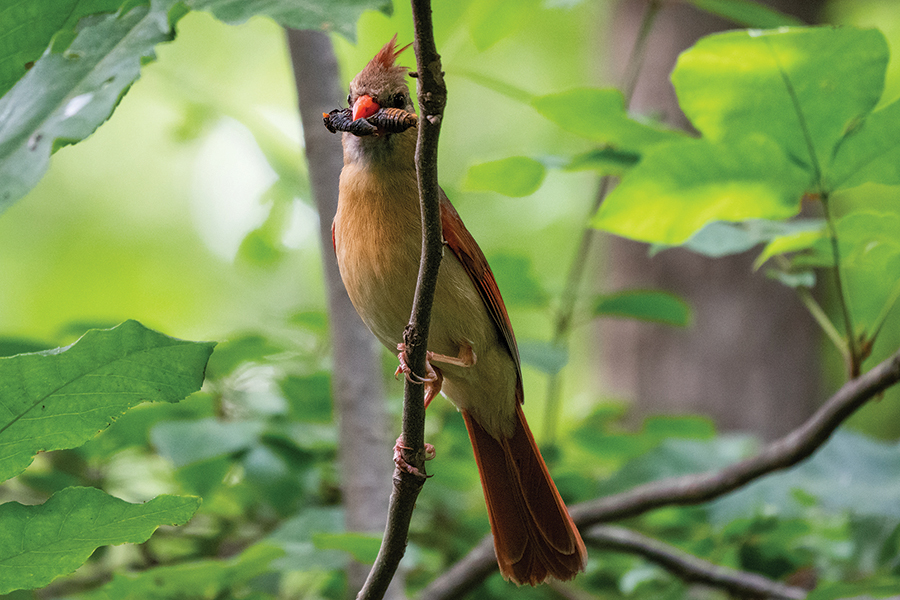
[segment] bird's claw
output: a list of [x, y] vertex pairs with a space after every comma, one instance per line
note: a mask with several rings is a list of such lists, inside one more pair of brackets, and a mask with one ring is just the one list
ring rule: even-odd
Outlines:
[[408, 365], [408, 359], [406, 353], [406, 347], [404, 343], [400, 343], [397, 347], [398, 351], [398, 359], [399, 365], [395, 372], [395, 378], [403, 373], [408, 381], [412, 383], [425, 386], [425, 392], [424, 405], [427, 408], [433, 399], [441, 390], [443, 379], [443, 374], [430, 363], [434, 355], [431, 351], [426, 352], [426, 375], [423, 377], [415, 374]]
[[[404, 438], [401, 436], [396, 442], [394, 449], [394, 461], [398, 469], [399, 469], [423, 479], [430, 477], [421, 470], [409, 464], [403, 457], [402, 450], [413, 450], [406, 446]], [[436, 453], [433, 445], [425, 442], [424, 447], [425, 454], [424, 458], [426, 461], [434, 459]]]

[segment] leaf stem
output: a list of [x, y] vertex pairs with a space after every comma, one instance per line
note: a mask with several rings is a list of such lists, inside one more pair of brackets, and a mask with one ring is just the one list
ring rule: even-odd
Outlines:
[[851, 356], [849, 347], [847, 342], [837, 329], [821, 306], [815, 299], [808, 288], [804, 287], [797, 287], [796, 291], [800, 299], [812, 316], [835, 346], [841, 354], [847, 365], [851, 365]]
[[874, 344], [875, 340], [879, 334], [890, 313], [900, 297], [900, 279], [895, 284], [891, 293], [884, 305], [877, 319], [876, 319], [874, 328], [869, 340], [870, 343]]
[[[553, 346], [564, 347], [571, 332], [575, 307], [595, 232], [589, 223], [590, 217], [597, 212], [610, 189], [611, 177], [607, 175], [601, 178], [598, 190], [585, 222], [578, 247], [569, 268], [566, 281], [555, 316], [555, 324], [552, 340]], [[656, 16], [660, 9], [660, 1], [654, 0], [649, 3], [643, 18], [627, 64], [623, 93], [626, 110], [630, 105], [641, 69], [650, 32]], [[547, 390], [544, 418], [543, 443], [549, 446], [556, 444], [557, 427], [561, 403], [561, 376], [558, 372], [549, 376]]]
[[855, 378], [860, 375], [861, 357], [856, 338], [848, 301], [842, 278], [840, 264], [840, 252], [836, 226], [833, 220], [829, 203], [830, 198], [828, 192], [822, 192], [821, 198], [824, 214], [828, 228], [833, 260], [833, 274], [840, 307], [842, 312], [847, 340], [847, 346], [849, 353], [849, 361], [848, 365], [850, 378]]

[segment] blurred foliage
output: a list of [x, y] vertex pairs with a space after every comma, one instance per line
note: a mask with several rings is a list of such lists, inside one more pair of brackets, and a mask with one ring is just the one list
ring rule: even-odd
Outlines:
[[[371, 561], [376, 537], [344, 532], [319, 253], [317, 216], [310, 207], [283, 33], [270, 19], [254, 18], [233, 27], [167, 2], [97, 2], [20, 32], [8, 85], [27, 72], [32, 82], [64, 55], [48, 55], [46, 66], [30, 68], [52, 39], [58, 49], [99, 31], [75, 27], [81, 11], [124, 10], [92, 20], [93, 27], [125, 27], [132, 17], [158, 33], [141, 44], [140, 79], [121, 80], [82, 130], [34, 140], [52, 149], [91, 136], [54, 154], [41, 183], [0, 217], [0, 354], [11, 355], [68, 344], [87, 329], [135, 318], [180, 337], [221, 340], [209, 361], [204, 388], [178, 403], [160, 402], [134, 406], [87, 443], [39, 454], [22, 474], [0, 485], [1, 510], [52, 502], [80, 486], [100, 489], [136, 507], [155, 508], [153, 497], [202, 496], [195, 518], [179, 528], [162, 527], [144, 544], [109, 546], [147, 536], [97, 537], [99, 547], [79, 570], [35, 592], [12, 592], [7, 598], [343, 598], [349, 594], [343, 569], [349, 557]], [[791, 269], [772, 268], [781, 275], [821, 275], [830, 255], [821, 248], [823, 221], [767, 221], [795, 207], [781, 193], [807, 172], [796, 136], [780, 144], [752, 136], [727, 151], [627, 115], [619, 91], [594, 89], [608, 7], [604, 2], [511, 2], [468, 0], [435, 4], [435, 27], [451, 94], [441, 139], [443, 185], [491, 260], [519, 336], [533, 428], [541, 431], [539, 386], [569, 364], [570, 354], [548, 343], [551, 313], [595, 188], [595, 172], [638, 175], [641, 168], [681, 186], [684, 172], [660, 162], [671, 157], [688, 162], [691, 184], [704, 172], [746, 175], [748, 169], [771, 184], [753, 190], [754, 213], [675, 223], [683, 232], [652, 238], [661, 245], [679, 243], [705, 254], [745, 251], [765, 242], [764, 258], [788, 257]], [[625, 524], [716, 563], [783, 579], [810, 572], [821, 582], [816, 598], [895, 591], [900, 575], [900, 518], [896, 506], [899, 446], [843, 432], [805, 464], [704, 506], [661, 509]], [[759, 445], [753, 438], [722, 435], [702, 416], [653, 417], [634, 430], [625, 427], [626, 408], [601, 396], [590, 374], [572, 369], [559, 443], [546, 454], [563, 497], [572, 504], [663, 477], [717, 468], [748, 455]], [[404, 565], [411, 596], [469, 551], [489, 530], [463, 421], [446, 402], [429, 408], [428, 440], [440, 449], [419, 501]], [[871, 334], [897, 274], [897, 188], [890, 160], [873, 163], [868, 184], [851, 189], [849, 172], [833, 200], [855, 319]], [[819, 59], [848, 67], [841, 77], [854, 92], [852, 117], [875, 111], [852, 123], [857, 141], [833, 156], [856, 161], [874, 146], [883, 156], [896, 136], [897, 61], [887, 63], [886, 45], [896, 47], [900, 24], [890, 1], [834, 2], [834, 22], [880, 27], [888, 41], [850, 29], [877, 50], [852, 56], [888, 68], [884, 91], [850, 60], [828, 59], [826, 39]], [[695, 598], [692, 588], [638, 557], [592, 551], [588, 570], [574, 585], [604, 598]], [[412, 39], [408, 6], [398, 1], [390, 18], [384, 2], [334, 2], [349, 9], [333, 29], [350, 35], [359, 12], [357, 44], [333, 37], [346, 81], [394, 33]], [[591, 299], [583, 312], [686, 324], [691, 313], [677, 297], [639, 292]], [[681, 77], [695, 76], [689, 110], [709, 136], [734, 125], [704, 121], [707, 100], [723, 100], [722, 86], [691, 71], [691, 61], [717, 52], [711, 45], [760, 40], [736, 32], [708, 39], [683, 60]], [[899, 435], [895, 391], [853, 418], [858, 427], [884, 437]], [[749, 2], [697, 1], [691, 3], [753, 26], [770, 26], [782, 18]], [[551, 598], [550, 588], [515, 589], [494, 575], [470, 595], [474, 598]], [[279, 3], [210, 2], [187, 2], [234, 22]], [[883, 320], [872, 361], [900, 346], [897, 310]], [[43, 117], [85, 109], [76, 80]], [[755, 119], [779, 135], [785, 129], [770, 107]], [[812, 140], [828, 153], [838, 131]], [[631, 205], [640, 219], [662, 213]], [[114, 118], [90, 135], [115, 107]], [[155, 522], [184, 522], [180, 514]], [[667, 143], [668, 155], [650, 150]]]

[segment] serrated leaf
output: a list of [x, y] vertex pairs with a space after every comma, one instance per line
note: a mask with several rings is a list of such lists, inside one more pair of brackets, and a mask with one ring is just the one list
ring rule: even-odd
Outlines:
[[744, 221], [752, 219], [785, 219], [793, 216], [800, 210], [800, 200], [810, 180], [808, 174], [789, 160], [775, 142], [767, 137], [757, 135], [721, 144], [691, 139], [658, 146], [647, 152], [642, 160], [607, 197], [592, 222], [595, 227], [636, 240], [672, 245], [680, 245], [709, 223], [716, 221]]
[[130, 407], [146, 401], [177, 401], [200, 388], [204, 377], [204, 368], [215, 344], [178, 340], [150, 330], [135, 321], [128, 321], [112, 329], [90, 331], [73, 345], [44, 352], [0, 359], [0, 380], [4, 385], [0, 398], [1, 413], [0, 422], [0, 482], [26, 469], [37, 452], [77, 447], [89, 440]]
[[312, 535], [313, 546], [321, 550], [339, 550], [349, 553], [357, 561], [364, 564], [371, 564], [375, 562], [382, 542], [381, 537], [354, 532], [345, 532], [341, 533], [316, 533]]
[[856, 127], [850, 130], [839, 146], [827, 179], [829, 189], [833, 190], [849, 188], [868, 182], [892, 185], [900, 184], [900, 99], [869, 115]]
[[565, 130], [613, 148], [639, 153], [653, 145], [677, 140], [686, 137], [683, 133], [641, 123], [630, 118], [626, 113], [622, 93], [616, 89], [578, 88], [559, 93], [533, 98], [532, 105], [539, 113]]
[[208, 10], [218, 19], [229, 24], [240, 24], [255, 16], [268, 16], [284, 27], [330, 31], [336, 31], [352, 41], [356, 41], [356, 24], [364, 10], [377, 10], [390, 17], [393, 11], [393, 4], [388, 0], [295, 0], [291, 2], [285, 2], [281, 0], [187, 0], [186, 4], [193, 10]]
[[139, 76], [142, 64], [154, 58], [154, 45], [173, 39], [173, 24], [169, 22], [169, 9], [176, 0], [161, 0], [152, 7], [138, 6], [123, 14], [106, 15], [94, 18], [80, 30], [72, 43], [65, 50], [45, 53], [19, 82], [0, 99], [0, 213], [27, 193], [40, 179], [48, 168], [50, 155], [63, 145], [74, 143], [87, 137], [108, 118], [124, 93]]
[[712, 141], [764, 133], [777, 142], [788, 156], [813, 174], [822, 174], [829, 166], [836, 144], [851, 125], [873, 109], [881, 96], [888, 59], [888, 47], [883, 34], [873, 29], [819, 27], [770, 30], [733, 31], [706, 37], [680, 56], [672, 75], [680, 106], [696, 128]]
[[79, 596], [79, 600], [163, 600], [184, 597], [187, 589], [191, 591], [190, 598], [235, 598], [234, 592], [260, 576], [272, 571], [273, 563], [284, 555], [284, 551], [276, 546], [266, 543], [259, 543], [251, 546], [235, 557], [225, 560], [220, 558], [188, 562], [184, 564], [161, 566], [138, 573], [114, 573], [112, 581], [95, 590]]
[[25, 506], [13, 501], [0, 506], [0, 527], [4, 533], [0, 538], [0, 594], [19, 589], [31, 589], [44, 586], [56, 577], [73, 571], [87, 560], [96, 548], [104, 545], [145, 542], [159, 525], [182, 525], [193, 516], [200, 504], [200, 499], [195, 497], [160, 496], [144, 504], [131, 504], [93, 488], [74, 487], [65, 489], [55, 494], [42, 505]]
[[512, 197], [518, 197], [527, 196], [533, 193], [540, 187], [545, 175], [545, 167], [539, 161], [523, 156], [517, 156], [480, 164], [470, 167], [466, 176], [465, 186], [468, 190], [485, 191], [494, 191]]
[[802, 21], [751, 0], [687, 0], [687, 2], [704, 11], [730, 20], [745, 27], [751, 27], [764, 29], [795, 25], [803, 25]]
[[593, 316], [606, 316], [641, 320], [679, 326], [687, 326], [690, 322], [691, 317], [689, 305], [675, 294], [658, 290], [630, 290], [602, 296], [595, 302]]

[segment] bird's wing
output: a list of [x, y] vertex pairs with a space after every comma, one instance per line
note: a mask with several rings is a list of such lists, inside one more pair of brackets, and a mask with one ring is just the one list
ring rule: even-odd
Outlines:
[[440, 195], [440, 209], [444, 241], [464, 267], [479, 293], [491, 317], [514, 360], [518, 379], [518, 396], [521, 403], [521, 368], [518, 350], [511, 323], [494, 276], [483, 253], [472, 236], [467, 230], [460, 217], [441, 188]]

